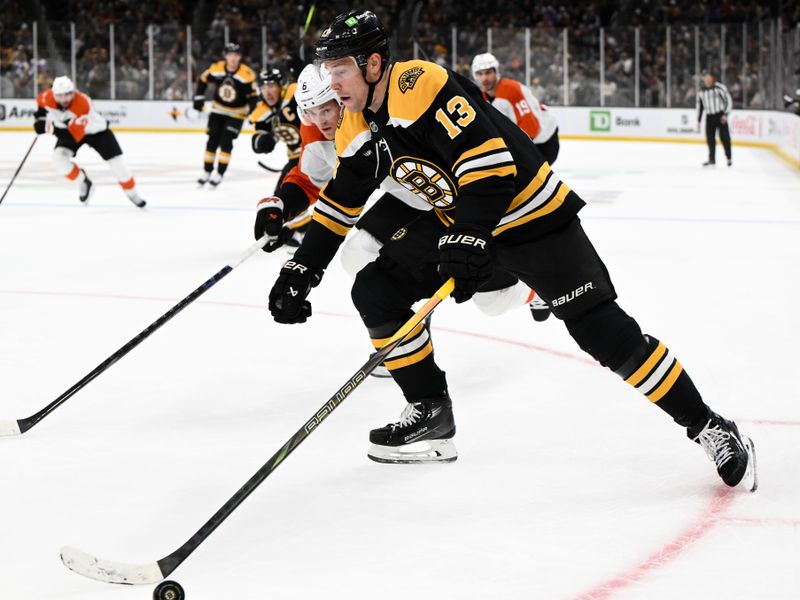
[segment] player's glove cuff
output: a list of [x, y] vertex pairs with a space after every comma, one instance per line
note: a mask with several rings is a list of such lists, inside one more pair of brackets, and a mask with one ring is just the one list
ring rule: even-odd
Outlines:
[[493, 270], [491, 247], [492, 240], [491, 231], [475, 225], [456, 223], [449, 228], [446, 234], [439, 238], [439, 271], [443, 278], [453, 277], [455, 281], [455, 288], [452, 295], [458, 304], [471, 298], [476, 292], [480, 286], [491, 278]]

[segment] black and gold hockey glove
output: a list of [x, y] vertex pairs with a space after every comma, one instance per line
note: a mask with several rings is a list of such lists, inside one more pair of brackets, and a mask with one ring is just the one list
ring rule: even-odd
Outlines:
[[458, 304], [470, 299], [476, 292], [480, 286], [491, 278], [493, 270], [491, 251], [491, 245], [492, 237], [489, 231], [481, 227], [473, 225], [456, 223], [449, 228], [446, 234], [439, 239], [439, 271], [441, 276], [446, 279], [452, 276], [455, 280], [455, 288], [452, 296]]
[[317, 286], [321, 280], [323, 273], [322, 269], [309, 267], [294, 260], [289, 260], [284, 264], [276, 281], [269, 295], [269, 310], [276, 322], [287, 324], [304, 323], [312, 313], [311, 304], [306, 299], [311, 289]]

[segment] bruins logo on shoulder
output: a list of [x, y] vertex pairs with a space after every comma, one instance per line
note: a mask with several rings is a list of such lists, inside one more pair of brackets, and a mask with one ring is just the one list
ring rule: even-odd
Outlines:
[[418, 67], [413, 67], [403, 72], [400, 76], [398, 82], [399, 88], [402, 93], [414, 88], [415, 85], [420, 76], [425, 72], [423, 68], [416, 66]]

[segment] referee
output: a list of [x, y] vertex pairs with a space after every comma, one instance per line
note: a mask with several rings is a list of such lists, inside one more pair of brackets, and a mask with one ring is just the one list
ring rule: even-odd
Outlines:
[[727, 164], [730, 168], [732, 164], [731, 142], [728, 124], [728, 116], [732, 108], [732, 99], [727, 89], [723, 84], [716, 82], [714, 76], [708, 73], [703, 76], [703, 86], [698, 93], [698, 120], [697, 127], [699, 132], [703, 112], [706, 111], [706, 135], [709, 152], [709, 159], [703, 166], [715, 166], [716, 132], [719, 128], [719, 136], [724, 148], [727, 159]]

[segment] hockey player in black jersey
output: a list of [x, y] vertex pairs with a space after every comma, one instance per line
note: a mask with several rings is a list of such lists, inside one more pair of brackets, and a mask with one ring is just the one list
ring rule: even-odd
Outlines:
[[[354, 11], [337, 17], [318, 42], [317, 53], [331, 73], [332, 87], [346, 107], [335, 138], [339, 164], [334, 177], [321, 192], [309, 230], [293, 259], [283, 267], [270, 293], [270, 311], [277, 322], [302, 323], [312, 314], [308, 294], [321, 280], [323, 273], [375, 186], [387, 174], [435, 207], [397, 232], [375, 261], [359, 272], [352, 290], [353, 300], [375, 345], [380, 347], [411, 315], [412, 303], [433, 294], [447, 277], [455, 278], [455, 302], [467, 301], [496, 268], [504, 268], [542, 294], [579, 346], [673, 418], [709, 454], [725, 484], [755, 490], [757, 483], [753, 442], [706, 405], [686, 371], [667, 347], [653, 336], [643, 334], [636, 321], [619, 307], [609, 273], [584, 232], [577, 214], [585, 202], [551, 170], [528, 136], [483, 100], [472, 82], [431, 62], [421, 61], [389, 63], [388, 36], [376, 16], [368, 11]], [[371, 432], [371, 458], [388, 462], [455, 460], [456, 453], [452, 443], [455, 427], [445, 374], [435, 362], [431, 339], [425, 327], [418, 327], [385, 361], [408, 403], [399, 421]], [[421, 441], [429, 443], [425, 452], [414, 451], [407, 445]]]
[[288, 172], [298, 164], [302, 145], [300, 130], [301, 122], [295, 98], [296, 83], [287, 83], [285, 73], [277, 67], [268, 67], [259, 74], [258, 82], [261, 99], [250, 117], [256, 130], [251, 139], [252, 148], [255, 153], [271, 153], [278, 140], [283, 141], [287, 149], [287, 161], [279, 177], [275, 190], [277, 192]]
[[[201, 74], [197, 83], [193, 102], [195, 110], [203, 110], [205, 102], [205, 93], [209, 83], [215, 86], [209, 115], [207, 132], [208, 136], [204, 159], [204, 171], [198, 182], [201, 186], [208, 182], [214, 187], [219, 185], [228, 167], [234, 141], [238, 137], [245, 119], [255, 106], [257, 101], [257, 94], [255, 86], [256, 73], [248, 66], [241, 63], [241, 52], [238, 44], [228, 43], [224, 50], [224, 59], [214, 63]], [[215, 160], [217, 165], [216, 173], [214, 170]]]

